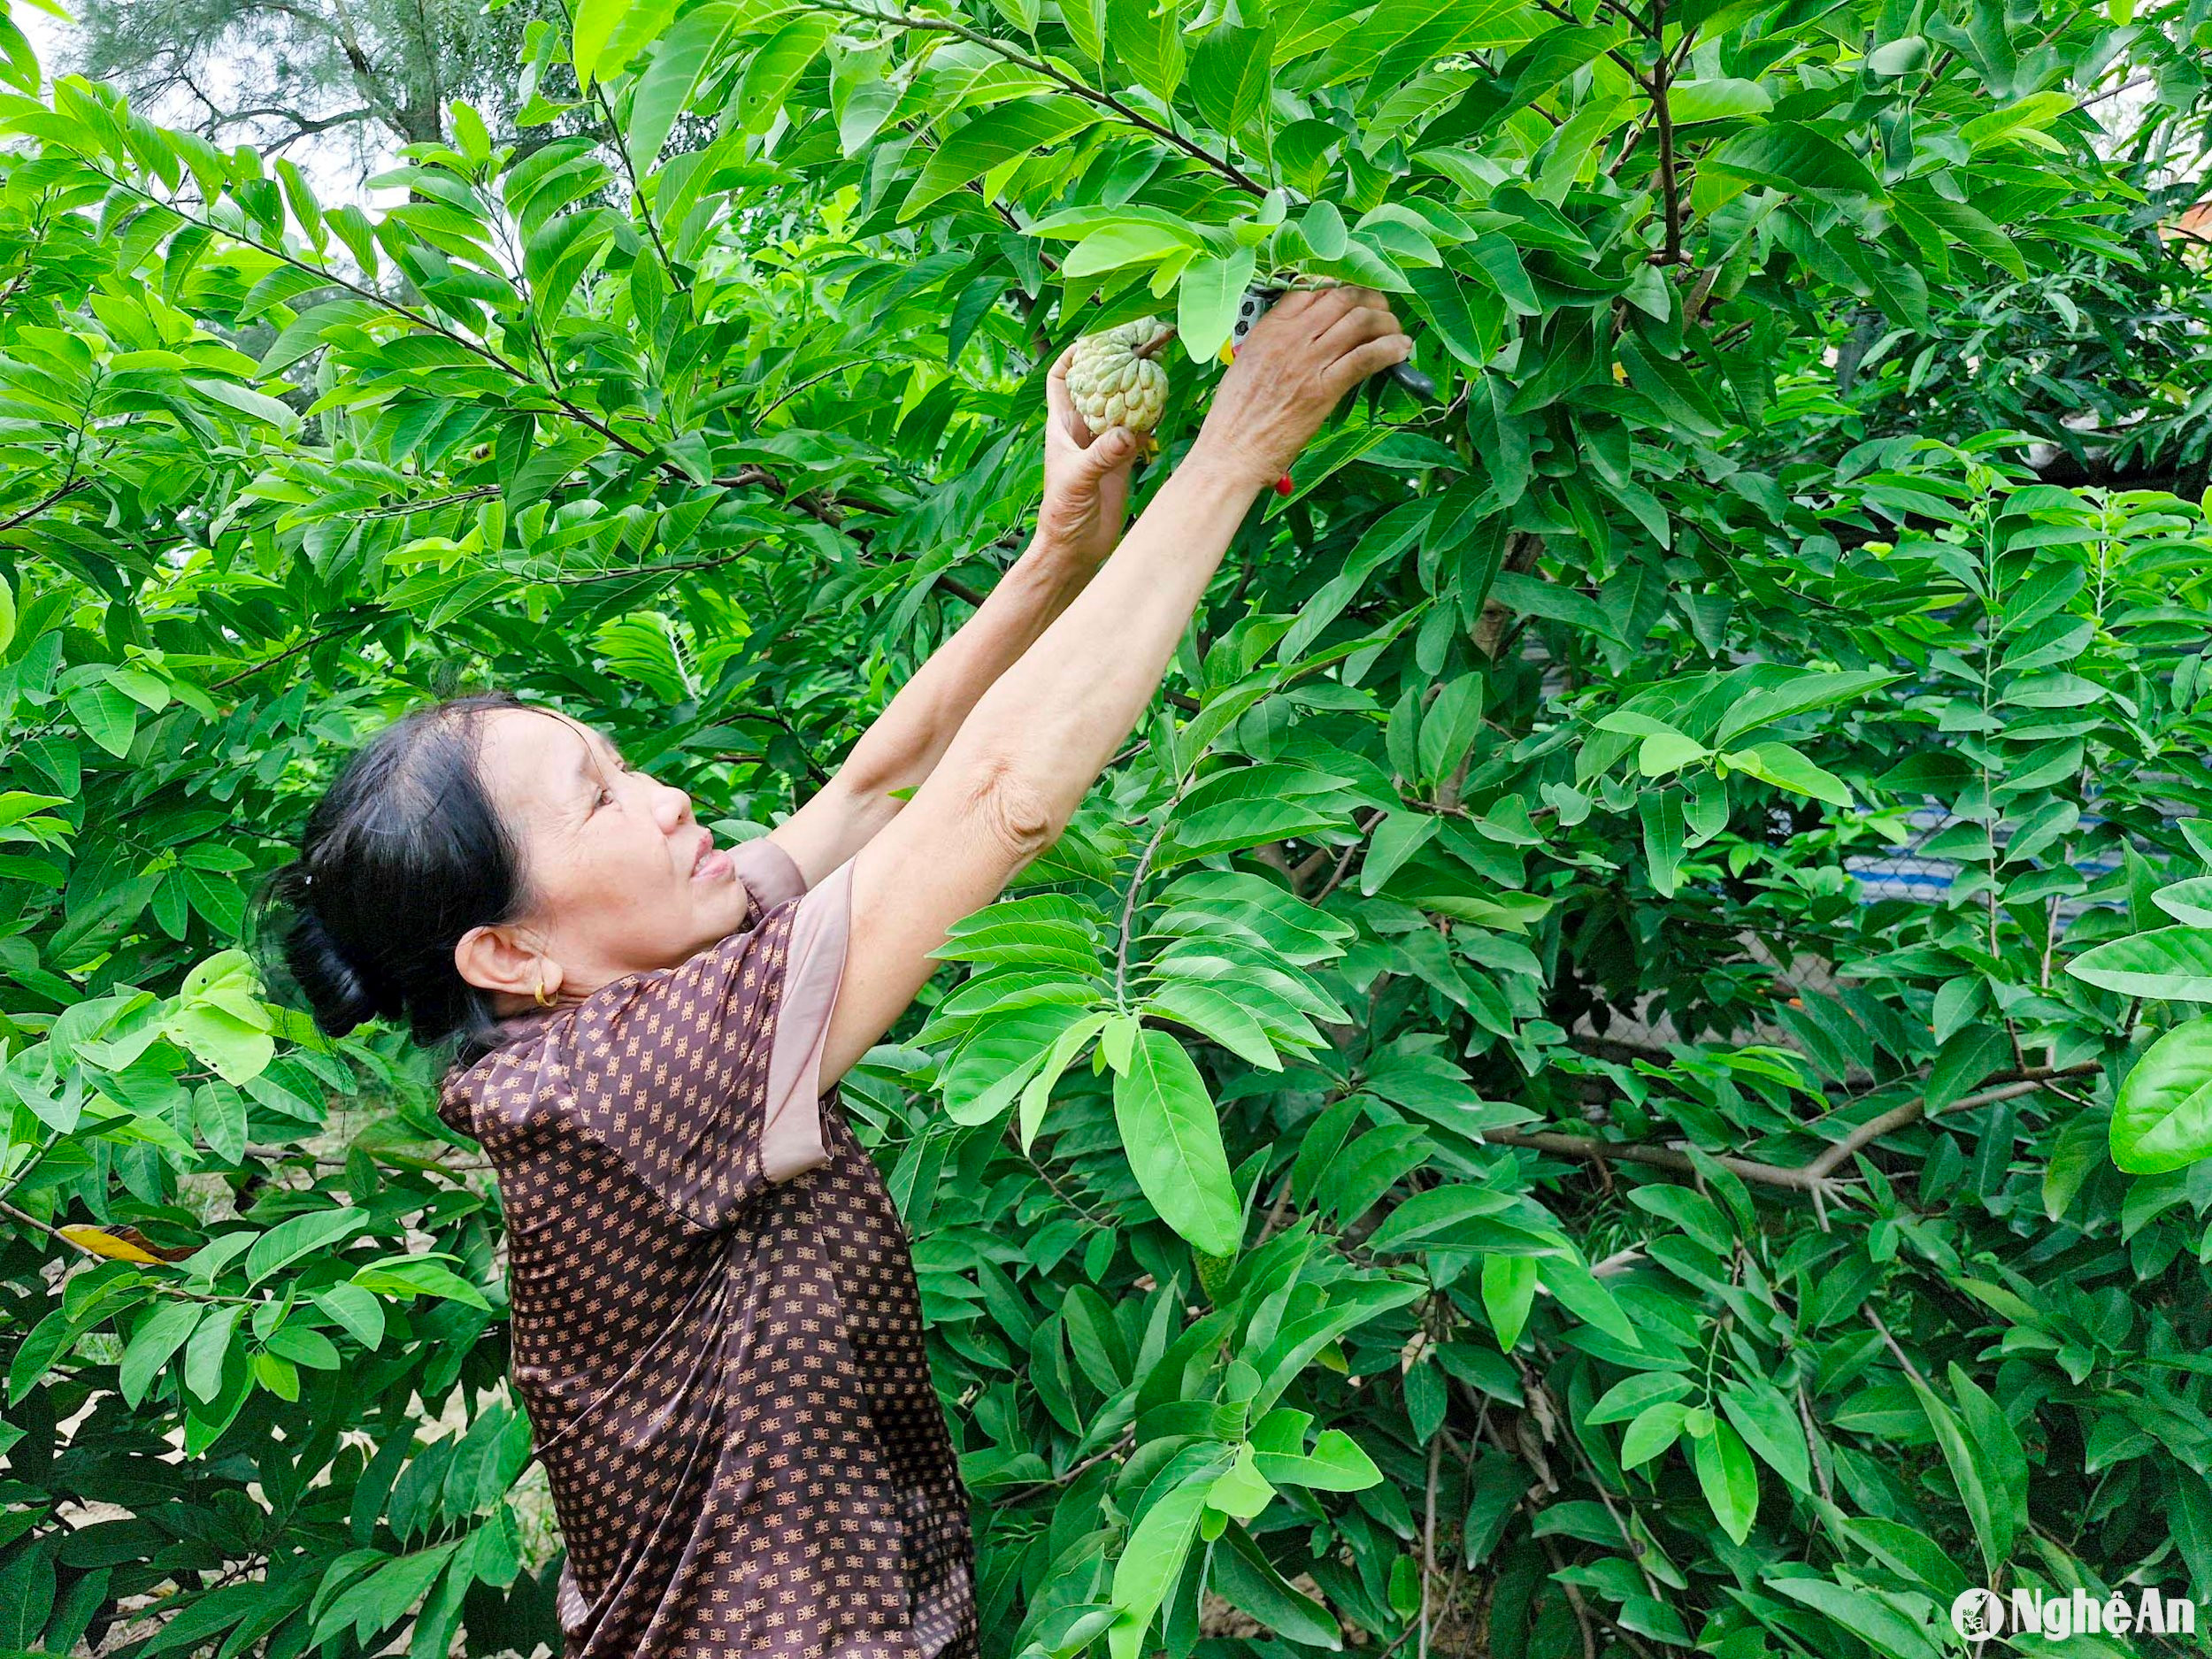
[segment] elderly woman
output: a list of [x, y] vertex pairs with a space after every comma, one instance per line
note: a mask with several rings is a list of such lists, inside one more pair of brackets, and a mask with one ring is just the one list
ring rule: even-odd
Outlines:
[[1113, 552], [1135, 439], [1123, 428], [1091, 435], [1069, 406], [1064, 357], [1054, 372], [1039, 538], [966, 624], [912, 677], [824, 789], [763, 837], [718, 849], [683, 791], [634, 769], [597, 730], [495, 695], [416, 710], [369, 741], [319, 803], [276, 891], [296, 913], [283, 950], [323, 1029], [340, 1034], [372, 1016], [406, 1020], [419, 1042], [462, 1038], [440, 1111], [487, 1149], [508, 1225], [514, 1382], [532, 1419], [568, 1553], [557, 1598], [568, 1655], [870, 1659], [974, 1654], [978, 1639], [966, 1500], [926, 1359], [903, 1223], [840, 1106], [835, 1084], [909, 1008], [949, 926], [987, 902], [1052, 841], [1144, 710], [1240, 520], [1349, 388], [1406, 357], [1410, 345], [1378, 294], [1343, 287], [1291, 295], [1248, 334], [1185, 460]]

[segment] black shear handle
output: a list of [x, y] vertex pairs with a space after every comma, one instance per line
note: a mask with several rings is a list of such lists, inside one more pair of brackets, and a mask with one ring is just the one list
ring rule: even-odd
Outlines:
[[1416, 398], [1425, 402], [1435, 400], [1438, 395], [1434, 381], [1430, 376], [1412, 367], [1409, 362], [1402, 362], [1393, 365], [1385, 373]]
[[[1233, 334], [1233, 339], [1239, 342], [1287, 288], [1268, 285], [1256, 285], [1247, 290]], [[1438, 394], [1433, 379], [1407, 363], [1400, 363], [1383, 372], [1416, 398], [1426, 402], [1436, 400]]]

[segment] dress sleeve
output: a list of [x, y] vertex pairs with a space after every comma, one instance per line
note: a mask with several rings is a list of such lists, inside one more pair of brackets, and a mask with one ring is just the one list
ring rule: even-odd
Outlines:
[[[772, 1179], [788, 1178], [807, 1148], [793, 1138], [805, 1128], [786, 1108], [778, 1112], [775, 1175], [768, 1168], [772, 1072], [780, 1025], [791, 1005], [793, 942], [806, 887], [798, 868], [781, 849], [758, 838], [732, 850], [738, 874], [754, 902], [742, 928], [672, 968], [630, 976], [585, 1002], [573, 1017], [571, 1073], [582, 1123], [672, 1209], [704, 1229], [719, 1230]], [[797, 1005], [806, 1017], [819, 994], [802, 994]], [[818, 1056], [819, 1032], [809, 1030]]]
[[852, 866], [849, 861], [807, 894], [797, 905], [793, 922], [782, 1002], [770, 1056], [768, 1100], [763, 1137], [763, 1167], [768, 1181], [784, 1180], [827, 1162], [821, 1122], [819, 1066], [846, 958], [849, 926]]
[[764, 835], [735, 845], [729, 850], [737, 878], [749, 893], [753, 907], [747, 922], [757, 926], [759, 919], [789, 899], [800, 896], [808, 890], [803, 874], [787, 852]]

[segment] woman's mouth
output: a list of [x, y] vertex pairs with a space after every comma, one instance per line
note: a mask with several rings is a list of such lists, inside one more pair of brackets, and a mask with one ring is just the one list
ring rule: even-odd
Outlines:
[[710, 847], [695, 865], [691, 878], [695, 880], [719, 880], [728, 878], [733, 872], [733, 865], [729, 854], [725, 850]]

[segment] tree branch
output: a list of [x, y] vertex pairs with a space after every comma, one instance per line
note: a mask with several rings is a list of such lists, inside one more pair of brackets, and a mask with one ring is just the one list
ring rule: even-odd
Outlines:
[[78, 152], [77, 159], [88, 169], [135, 196], [177, 216], [181, 221], [268, 255], [288, 265], [347, 291], [464, 349], [548, 400], [558, 412], [591, 429], [634, 458], [646, 460], [679, 479], [686, 477], [673, 462], [655, 457], [652, 451], [615, 430], [606, 420], [551, 389], [494, 348], [439, 321], [397, 300], [322, 266], [308, 263], [280, 246], [267, 243], [234, 228], [182, 211], [106, 166], [101, 160]]
[[[1713, 1161], [1748, 1182], [1823, 1196], [1839, 1179], [1833, 1172], [1864, 1147], [1927, 1115], [1924, 1098], [1913, 1100], [1868, 1120], [1802, 1164], [1780, 1165], [1732, 1155], [1713, 1155]], [[1633, 1164], [1686, 1174], [1695, 1174], [1696, 1164], [1678, 1148], [1640, 1142], [1614, 1142], [1555, 1131], [1485, 1130], [1480, 1137], [1490, 1143], [1514, 1146], [1590, 1162]], [[2088, 1062], [2057, 1069], [2033, 1068], [2032, 1074], [1957, 1100], [1941, 1110], [1953, 1112], [2032, 1094], [2055, 1078], [2085, 1074], [2101, 1070], [2101, 1063]]]
[[1075, 96], [1114, 112], [1117, 116], [1193, 157], [1253, 196], [1264, 197], [1268, 188], [1226, 158], [1216, 155], [1169, 127], [1154, 121], [1110, 94], [1100, 90], [1055, 66], [951, 19], [918, 17], [901, 12], [882, 12], [843, 0], [803, 0], [805, 4], [864, 19], [913, 30], [949, 34], [979, 46], [1014, 64], [1050, 79]]
[[227, 688], [319, 643], [340, 635], [357, 631], [363, 625], [360, 618], [353, 618], [308, 635], [280, 651], [209, 685], [205, 689], [211, 692]]
[[1659, 143], [1658, 165], [1665, 221], [1665, 237], [1662, 263], [1674, 265], [1682, 264], [1681, 216], [1669, 91], [1672, 65], [1663, 41], [1663, 0], [1653, 0], [1653, 37], [1658, 47], [1648, 88], [1653, 103]]
[[1162, 806], [1159, 824], [1143, 849], [1131, 879], [1121, 916], [1117, 948], [1114, 985], [1117, 1003], [1125, 1010], [1128, 956], [1134, 916], [1142, 887], [1156, 853], [1172, 821], [1172, 812], [1180, 797], [1179, 792]]
[[0, 534], [12, 530], [36, 517], [71, 495], [88, 487], [90, 480], [83, 478], [74, 478], [61, 485], [36, 502], [4, 520], [0, 520]]

